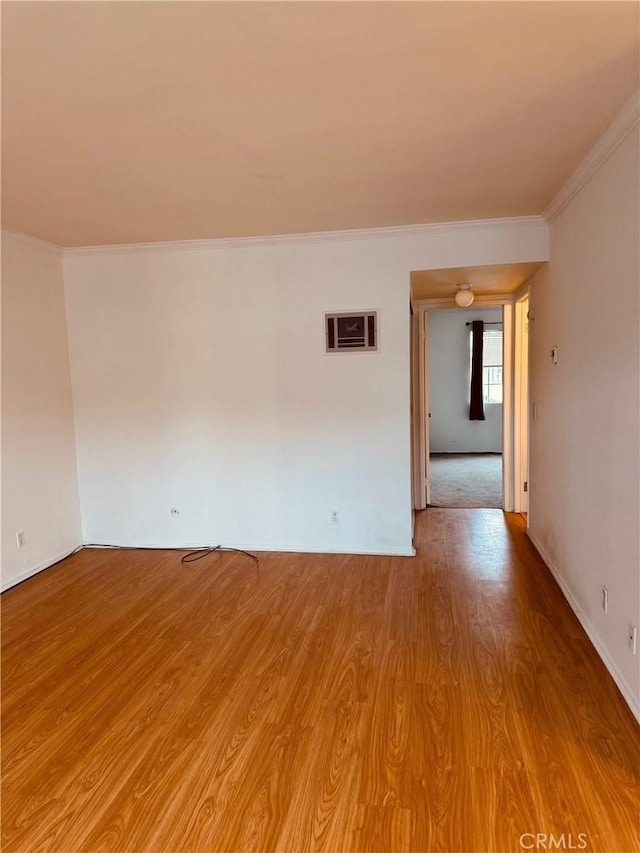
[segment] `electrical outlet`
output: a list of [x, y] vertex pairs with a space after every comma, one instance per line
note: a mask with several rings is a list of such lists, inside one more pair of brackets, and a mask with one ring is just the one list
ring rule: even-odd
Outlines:
[[609, 612], [608, 611], [608, 591], [606, 586], [602, 586], [602, 608], [605, 613]]
[[16, 532], [16, 541], [18, 550], [26, 546], [26, 539], [25, 532], [22, 530]]
[[332, 526], [336, 526], [340, 525], [340, 516], [338, 511], [334, 509], [331, 513], [330, 519], [330, 523]]
[[629, 622], [628, 631], [628, 644], [629, 648], [633, 655], [637, 655], [637, 628], [638, 627]]

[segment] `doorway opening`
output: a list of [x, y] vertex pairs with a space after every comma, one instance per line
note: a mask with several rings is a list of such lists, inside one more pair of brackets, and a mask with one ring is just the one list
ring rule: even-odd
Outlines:
[[[411, 403], [412, 489], [414, 510], [422, 510], [436, 502], [432, 496], [432, 460], [437, 461], [438, 448], [431, 446], [433, 421], [431, 399], [429, 355], [432, 320], [440, 309], [452, 309], [468, 323], [474, 311], [496, 307], [501, 312], [502, 326], [502, 388], [501, 449], [502, 497], [501, 506], [504, 511], [527, 513], [530, 490], [528, 480], [528, 441], [529, 407], [528, 364], [529, 280], [544, 262], [524, 262], [507, 264], [412, 271], [410, 275], [411, 313]], [[474, 301], [470, 307], [456, 307], [456, 282], [473, 282]], [[460, 444], [443, 449], [450, 456], [458, 451]], [[472, 452], [493, 453], [491, 448], [470, 451], [467, 446], [465, 456]], [[530, 414], [535, 421], [535, 406]]]
[[[438, 507], [474, 508], [503, 508], [503, 306], [484, 306], [461, 311], [457, 308], [432, 310], [429, 314], [428, 352], [430, 505]], [[470, 394], [473, 357], [472, 353], [473, 329], [477, 324], [482, 340], [481, 393], [482, 404], [472, 420], [470, 414]]]

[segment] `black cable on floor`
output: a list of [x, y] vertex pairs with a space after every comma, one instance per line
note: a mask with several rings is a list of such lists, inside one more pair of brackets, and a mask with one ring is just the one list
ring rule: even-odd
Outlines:
[[181, 558], [181, 564], [187, 564], [199, 560], [217, 551], [223, 551], [240, 553], [252, 559], [258, 564], [259, 560], [257, 556], [241, 549], [229, 547], [224, 547], [219, 545], [191, 551]]
[[[215, 545], [217, 546], [207, 546], [193, 550], [184, 555], [180, 560], [181, 564], [185, 565], [203, 558], [217, 551], [222, 551], [239, 553], [244, 555], [259, 563], [259, 558], [255, 555], [247, 551], [237, 548]], [[75, 553], [83, 548], [99, 548], [110, 549], [133, 550], [183, 550], [177, 549], [142, 546], [125, 546], [112, 544], [90, 543], [85, 543], [77, 548], [73, 553]]]

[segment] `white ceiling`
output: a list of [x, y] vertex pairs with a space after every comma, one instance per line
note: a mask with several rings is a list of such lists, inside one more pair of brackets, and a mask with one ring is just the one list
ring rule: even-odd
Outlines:
[[3, 219], [5, 226], [66, 246], [309, 232], [540, 213], [638, 86], [638, 4], [634, 2], [352, 2], [2, 2], [3, 143]]
[[437, 298], [441, 299], [454, 297], [459, 283], [471, 283], [474, 295], [493, 296], [513, 293], [530, 279], [541, 266], [542, 262], [504, 264], [417, 271], [412, 272], [410, 277], [412, 301]]

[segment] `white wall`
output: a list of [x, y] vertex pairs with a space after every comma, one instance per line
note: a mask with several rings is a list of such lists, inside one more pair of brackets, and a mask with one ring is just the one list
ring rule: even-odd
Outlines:
[[[531, 399], [537, 408], [537, 419], [530, 424], [530, 535], [556, 575], [636, 714], [640, 712], [640, 656], [633, 657], [627, 646], [628, 623], [640, 624], [640, 461], [639, 457], [640, 363], [639, 313], [640, 309], [638, 127], [622, 143], [551, 225], [551, 262], [532, 279], [530, 301], [536, 317], [530, 325]], [[601, 587], [605, 584], [609, 592], [608, 614], [601, 609]], [[549, 355], [553, 346], [559, 347], [559, 363], [554, 366]]]
[[[80, 544], [81, 538], [73, 419], [61, 260], [60, 252], [47, 244], [3, 232], [2, 239], [2, 589], [7, 588], [66, 555]], [[18, 551], [16, 544], [17, 530], [25, 531], [26, 546]]]
[[503, 310], [499, 307], [461, 310], [457, 309], [430, 310], [428, 324], [429, 370], [430, 452], [493, 452], [500, 453], [502, 449], [502, 404], [485, 404], [485, 421], [469, 421], [470, 365], [469, 340], [470, 328], [465, 323], [475, 320], [482, 320], [486, 322], [501, 322]]
[[[410, 270], [547, 259], [547, 225], [529, 221], [440, 228], [393, 236], [353, 236], [266, 241], [265, 245], [232, 242], [65, 252], [64, 259], [81, 496], [85, 541], [151, 545], [223, 544], [259, 548], [411, 553], [409, 350], [409, 280]], [[323, 312], [361, 308], [379, 311], [379, 353], [325, 354]], [[328, 523], [333, 510], [340, 512], [340, 526]], [[181, 510], [178, 518], [169, 516], [172, 505]]]

